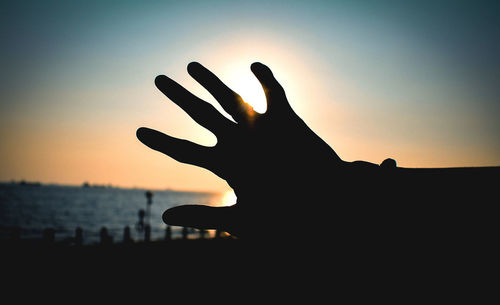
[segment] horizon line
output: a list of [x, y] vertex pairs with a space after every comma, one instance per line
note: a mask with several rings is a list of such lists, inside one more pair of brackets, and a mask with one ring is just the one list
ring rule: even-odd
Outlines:
[[97, 183], [93, 184], [86, 181], [79, 184], [72, 183], [56, 182], [48, 182], [34, 181], [23, 179], [18, 180], [14, 179], [9, 180], [0, 180], [0, 185], [4, 184], [7, 185], [11, 184], [16, 185], [22, 185], [23, 181], [27, 186], [50, 186], [73, 187], [77, 187], [84, 188], [85, 183], [88, 183], [88, 188], [104, 188], [127, 189], [131, 189], [149, 191], [169, 191], [174, 192], [197, 193], [210, 193], [215, 194], [224, 193], [224, 191], [208, 190], [202, 190], [184, 189], [167, 187], [163, 188], [154, 187], [134, 186], [128, 186], [118, 185], [110, 183], [105, 184]]

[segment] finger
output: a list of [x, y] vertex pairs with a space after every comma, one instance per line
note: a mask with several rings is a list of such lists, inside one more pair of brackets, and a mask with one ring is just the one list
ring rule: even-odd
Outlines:
[[256, 62], [251, 65], [251, 69], [254, 74], [262, 85], [267, 101], [267, 112], [271, 113], [275, 111], [281, 111], [291, 109], [286, 97], [283, 87], [279, 83], [275, 78], [273, 74], [269, 68], [261, 63]]
[[159, 90], [185, 111], [190, 117], [194, 119], [197, 123], [211, 131], [217, 135], [225, 132], [233, 123], [227, 119], [210, 104], [200, 99], [171, 79], [164, 75], [156, 76], [155, 83]]
[[230, 219], [229, 211], [230, 207], [213, 207], [201, 205], [184, 205], [168, 209], [164, 212], [162, 217], [164, 222], [169, 225], [192, 227], [202, 229], [220, 229], [225, 230], [227, 226], [226, 224]]
[[152, 149], [163, 153], [182, 163], [186, 163], [210, 169], [211, 167], [211, 155], [212, 153], [211, 148], [199, 145], [186, 140], [178, 139], [149, 128], [141, 127], [136, 132], [138, 139], [144, 144]]
[[237, 122], [245, 122], [249, 117], [253, 117], [256, 113], [250, 105], [244, 102], [242, 98], [236, 93], [224, 84], [217, 76], [197, 62], [191, 62], [188, 66], [188, 73], [205, 88], [210, 92], [228, 114]]

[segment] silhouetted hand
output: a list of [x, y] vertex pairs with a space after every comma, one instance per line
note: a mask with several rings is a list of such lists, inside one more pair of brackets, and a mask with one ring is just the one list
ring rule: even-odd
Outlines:
[[280, 234], [298, 225], [315, 226], [328, 226], [332, 218], [325, 216], [331, 213], [333, 207], [343, 205], [342, 198], [350, 190], [345, 188], [353, 181], [348, 177], [356, 176], [354, 169], [379, 167], [368, 163], [350, 163], [342, 161], [333, 150], [304, 123], [292, 109], [288, 102], [283, 89], [267, 66], [255, 62], [250, 68], [262, 85], [267, 99], [267, 111], [263, 114], [258, 113], [212, 73], [199, 63], [189, 63], [188, 73], [212, 94], [234, 121], [227, 119], [210, 104], [198, 98], [170, 78], [160, 75], [155, 80], [156, 86], [168, 97], [190, 115], [197, 123], [211, 131], [218, 138], [215, 147], [207, 147], [166, 135], [155, 130], [142, 127], [137, 130], [137, 137], [146, 145], [179, 161], [206, 168], [225, 180], [233, 188], [238, 200], [234, 206], [219, 208], [195, 205], [175, 207], [166, 211], [163, 218], [167, 224], [203, 228], [217, 228], [239, 236], [249, 237], [266, 234]]

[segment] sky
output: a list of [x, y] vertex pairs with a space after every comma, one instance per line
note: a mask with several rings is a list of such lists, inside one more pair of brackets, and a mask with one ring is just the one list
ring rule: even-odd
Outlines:
[[204, 169], [180, 163], [146, 147], [135, 138], [137, 127], [145, 126], [205, 145], [214, 145], [217, 141], [211, 133], [199, 126], [154, 87], [154, 77], [160, 74], [167, 75], [222, 111], [213, 98], [187, 74], [186, 65], [197, 60], [215, 73], [230, 87], [261, 112], [265, 111], [264, 94], [249, 68], [252, 62], [259, 61], [269, 66], [284, 88], [294, 111], [346, 161], [363, 160], [378, 164], [390, 156], [402, 167], [500, 166], [500, 6], [493, 1], [215, 1], [1, 1], [0, 13], [0, 181], [22, 180], [78, 185], [84, 182], [130, 187], [207, 191], [229, 191], [226, 182]]

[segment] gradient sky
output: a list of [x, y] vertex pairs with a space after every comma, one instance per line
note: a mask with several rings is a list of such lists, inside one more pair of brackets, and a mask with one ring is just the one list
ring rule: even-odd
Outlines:
[[399, 166], [412, 167], [484, 166], [500, 164], [500, 6], [491, 1], [237, 1], [2, 1], [0, 12], [0, 181], [19, 180], [79, 184], [85, 181], [123, 186], [223, 191], [229, 189], [225, 182], [206, 170], [179, 163], [142, 145], [135, 137], [135, 130], [141, 126], [151, 127], [172, 135], [207, 145], [215, 145], [215, 137], [195, 123], [156, 89], [153, 82], [156, 75], [165, 73], [202, 98], [214, 103], [214, 99], [186, 73], [186, 64], [196, 60], [210, 69], [260, 111], [264, 111], [262, 90], [250, 70], [250, 64], [256, 60], [267, 64], [284, 87], [292, 106], [314, 131], [327, 141], [345, 161], [364, 160], [377, 163], [388, 157], [396, 159]]

